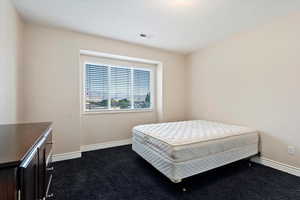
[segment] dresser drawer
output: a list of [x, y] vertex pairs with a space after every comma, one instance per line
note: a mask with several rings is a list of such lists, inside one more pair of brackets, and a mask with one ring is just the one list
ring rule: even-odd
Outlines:
[[29, 155], [25, 161], [21, 163], [20, 170], [21, 178], [20, 176], [21, 186], [21, 195], [20, 195], [22, 200], [39, 200], [41, 197], [41, 191], [42, 187], [38, 184], [40, 180], [40, 173], [39, 169], [42, 167], [39, 164], [39, 153], [37, 148], [36, 147]]
[[52, 147], [53, 147], [52, 134], [52, 130], [50, 130], [50, 131], [45, 142], [45, 151], [46, 165], [47, 167], [50, 163], [51, 165], [52, 160], [52, 156], [53, 152]]
[[38, 188], [39, 194], [39, 199], [42, 199], [46, 197], [46, 195], [47, 191], [50, 186], [50, 178], [54, 170], [52, 164], [52, 129], [49, 129], [42, 140], [41, 139], [42, 142], [40, 146], [38, 146], [39, 158], [39, 168], [38, 166], [39, 172], [39, 184]]
[[50, 192], [49, 191], [51, 186], [52, 178], [54, 170], [54, 167], [52, 163], [53, 148], [52, 134], [52, 130], [50, 130], [45, 141], [44, 147], [45, 157], [45, 170], [44, 187], [44, 196], [47, 197], [52, 195], [48, 193]]

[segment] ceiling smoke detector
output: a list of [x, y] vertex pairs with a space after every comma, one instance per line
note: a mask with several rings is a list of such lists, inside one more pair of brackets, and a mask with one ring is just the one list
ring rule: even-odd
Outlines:
[[147, 38], [149, 36], [145, 35], [147, 34], [141, 33], [138, 35], [143, 38]]

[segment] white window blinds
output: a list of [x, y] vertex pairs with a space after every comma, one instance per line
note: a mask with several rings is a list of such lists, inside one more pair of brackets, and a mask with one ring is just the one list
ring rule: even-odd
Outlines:
[[110, 83], [111, 81], [110, 87], [111, 107], [111, 108], [116, 109], [130, 109], [132, 100], [131, 97], [131, 69], [112, 67], [110, 69]]
[[90, 65], [86, 65], [86, 83], [85, 88], [86, 104], [86, 108], [87, 110], [100, 109], [108, 109], [109, 91], [109, 86], [108, 67], [104, 66]]
[[150, 90], [150, 71], [140, 70], [133, 69], [133, 94], [134, 108], [150, 108], [150, 95], [151, 97]]
[[85, 110], [88, 111], [107, 110], [144, 109], [150, 109], [152, 106], [151, 97], [151, 70], [147, 69], [128, 67], [122, 67], [101, 65], [89, 64], [85, 64]]

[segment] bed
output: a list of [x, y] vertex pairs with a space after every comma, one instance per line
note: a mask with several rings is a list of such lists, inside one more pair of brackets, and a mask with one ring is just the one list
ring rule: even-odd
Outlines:
[[135, 126], [133, 129], [133, 138], [132, 149], [158, 170], [175, 183], [181, 182], [182, 179], [234, 162], [243, 159], [256, 155], [258, 151], [259, 136], [257, 131], [253, 129], [245, 127], [201, 120], [195, 120], [191, 121], [186, 121], [151, 124]]

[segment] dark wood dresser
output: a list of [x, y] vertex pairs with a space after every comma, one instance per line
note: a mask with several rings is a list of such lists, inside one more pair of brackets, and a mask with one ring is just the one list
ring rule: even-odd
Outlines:
[[51, 199], [54, 195], [49, 193], [51, 184], [53, 170], [52, 161], [52, 130], [50, 121], [43, 123], [33, 123], [9, 125], [0, 125], [0, 200], [40, 200]]

